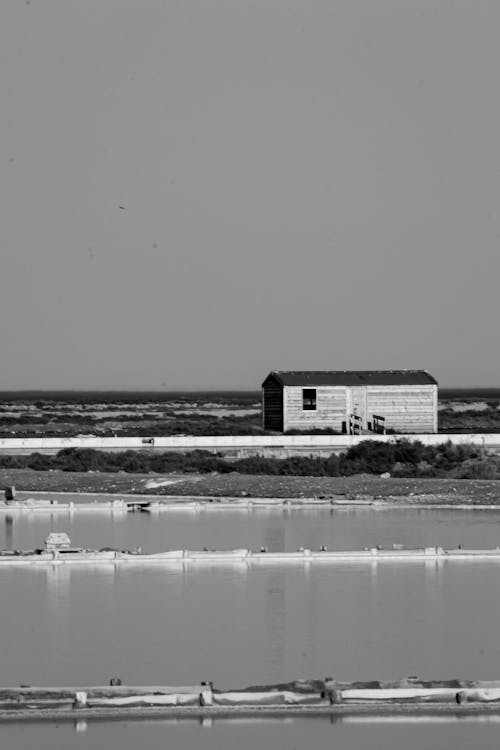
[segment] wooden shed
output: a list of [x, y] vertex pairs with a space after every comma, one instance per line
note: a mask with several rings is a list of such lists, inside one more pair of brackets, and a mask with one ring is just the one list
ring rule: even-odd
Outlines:
[[427, 370], [371, 370], [366, 371], [272, 371], [262, 383], [263, 423], [264, 429], [282, 432], [293, 430], [329, 429], [356, 434], [384, 432], [390, 430], [401, 433], [437, 433], [438, 384]]

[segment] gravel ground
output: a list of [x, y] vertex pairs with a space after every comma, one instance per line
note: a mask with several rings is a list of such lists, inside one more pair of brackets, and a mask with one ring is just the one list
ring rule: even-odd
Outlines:
[[[22, 491], [119, 493], [188, 496], [243, 497], [275, 497], [290, 498], [343, 496], [347, 499], [357, 497], [375, 498], [389, 502], [406, 498], [409, 503], [484, 504], [500, 505], [500, 481], [488, 480], [426, 479], [402, 479], [396, 478], [382, 479], [377, 476], [363, 475], [348, 477], [301, 477], [228, 474], [224, 475], [166, 475], [111, 473], [87, 473], [51, 471], [40, 472], [24, 469], [11, 470], [0, 470], [0, 487], [14, 486]], [[160, 482], [170, 482], [164, 486]]]
[[261, 497], [297, 497], [362, 496], [391, 499], [395, 497], [404, 497], [416, 501], [421, 498], [426, 502], [432, 501], [432, 497], [446, 498], [446, 502], [500, 503], [500, 481], [430, 479], [382, 479], [377, 476], [363, 475], [348, 477], [301, 477], [246, 475], [231, 474], [196, 478], [195, 482], [188, 479], [164, 488], [162, 494], [175, 495], [250, 496]]
[[[130, 474], [123, 472], [112, 473], [96, 472], [69, 472], [55, 471], [39, 472], [28, 469], [0, 469], [0, 488], [14, 485], [18, 491], [73, 492], [118, 493], [142, 494], [149, 491], [146, 486], [153, 481], [174, 481], [180, 479], [184, 480], [186, 475], [172, 475], [157, 477], [151, 474]], [[153, 491], [157, 493], [163, 488], [157, 488]]]

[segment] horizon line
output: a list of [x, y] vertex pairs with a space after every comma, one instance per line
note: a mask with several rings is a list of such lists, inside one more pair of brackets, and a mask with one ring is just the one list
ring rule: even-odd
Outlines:
[[[0, 394], [52, 393], [161, 393], [165, 394], [170, 393], [212, 393], [233, 392], [250, 393], [262, 390], [260, 385], [254, 388], [248, 387], [244, 388], [240, 387], [211, 387], [207, 388], [199, 387], [180, 388], [182, 387], [162, 388], [127, 388], [92, 387], [30, 388], [6, 388], [0, 389]], [[500, 385], [442, 385], [438, 384], [439, 389], [446, 390], [500, 390]]]

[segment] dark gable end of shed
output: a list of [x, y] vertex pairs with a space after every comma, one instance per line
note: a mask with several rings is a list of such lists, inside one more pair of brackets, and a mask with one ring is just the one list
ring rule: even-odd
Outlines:
[[263, 394], [263, 429], [282, 432], [284, 427], [283, 414], [283, 386], [271, 373], [262, 384]]

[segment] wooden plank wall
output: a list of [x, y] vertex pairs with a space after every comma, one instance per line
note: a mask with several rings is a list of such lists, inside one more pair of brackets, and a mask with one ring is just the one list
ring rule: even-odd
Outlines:
[[331, 428], [341, 432], [342, 422], [346, 420], [346, 386], [331, 386], [317, 387], [317, 409], [313, 411], [303, 410], [302, 387], [284, 386], [284, 431], [293, 429], [304, 430], [312, 428]]
[[367, 406], [366, 419], [371, 422], [373, 413], [385, 417], [386, 428], [390, 428], [399, 432], [416, 433], [432, 433], [437, 431], [437, 385], [414, 385], [410, 386], [367, 386]]
[[[385, 417], [386, 428], [409, 433], [437, 433], [437, 385], [427, 385], [395, 386], [367, 386], [365, 421], [371, 422], [373, 413]], [[285, 431], [293, 429], [304, 430], [312, 428], [331, 428], [340, 432], [344, 421], [348, 418], [348, 413], [352, 400], [349, 387], [339, 386], [329, 386], [317, 387], [317, 409], [314, 411], [302, 410], [302, 387], [286, 386], [283, 390], [283, 427], [272, 427], [268, 429], [281, 429]]]
[[263, 426], [265, 430], [283, 431], [283, 387], [277, 383], [270, 380], [263, 387]]

